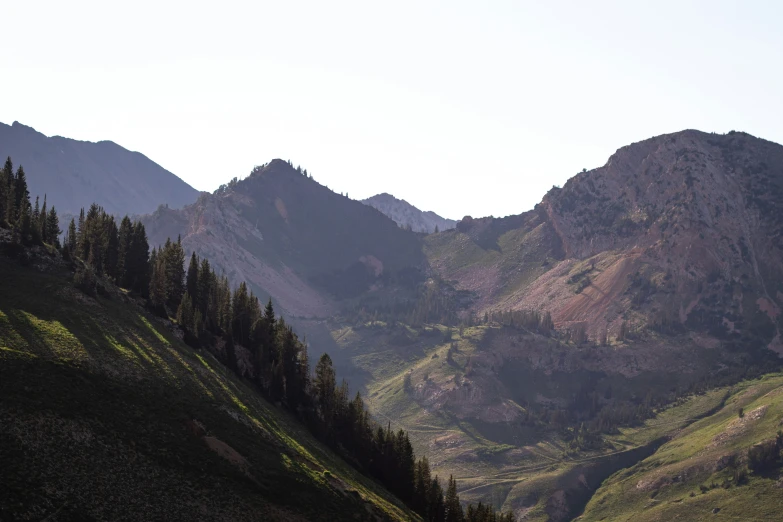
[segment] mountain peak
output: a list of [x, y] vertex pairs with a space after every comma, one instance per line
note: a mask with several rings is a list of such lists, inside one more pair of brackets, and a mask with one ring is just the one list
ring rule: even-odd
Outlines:
[[455, 227], [456, 221], [442, 217], [430, 211], [422, 211], [404, 200], [398, 198], [388, 193], [381, 193], [361, 201], [366, 205], [373, 207], [395, 221], [399, 225], [403, 227], [409, 227], [416, 232], [433, 233], [436, 228], [440, 231], [450, 229]]

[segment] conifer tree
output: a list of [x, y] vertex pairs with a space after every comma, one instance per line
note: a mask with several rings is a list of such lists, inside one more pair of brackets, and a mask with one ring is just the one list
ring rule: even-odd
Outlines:
[[13, 178], [13, 167], [10, 156], [8, 157], [2, 170], [0, 170], [0, 227], [6, 222], [7, 212], [7, 206], [9, 202], [9, 186]]
[[[43, 205], [38, 215], [33, 217], [33, 225], [35, 229], [37, 229], [40, 240], [46, 243], [51, 243], [50, 239], [47, 234], [48, 230], [47, 229], [48, 215], [46, 194], [45, 193]], [[36, 203], [38, 199], [36, 196]]]
[[322, 419], [329, 424], [334, 410], [334, 405], [336, 381], [335, 374], [330, 356], [325, 352], [319, 359], [315, 369], [315, 377], [313, 383], [315, 394], [315, 398], [320, 408]]
[[20, 204], [18, 221], [16, 223], [16, 229], [23, 244], [28, 244], [31, 231], [31, 209], [29, 199], [23, 199]]
[[186, 293], [193, 297], [195, 301], [199, 301], [199, 270], [200, 270], [198, 258], [194, 250], [191, 256], [186, 277]]
[[74, 218], [72, 218], [69, 225], [67, 233], [66, 241], [66, 245], [70, 253], [74, 253], [76, 251], [77, 237], [77, 231], [75, 222]]
[[80, 208], [80, 213], [77, 224], [77, 230], [76, 241], [77, 249], [73, 250], [81, 257], [84, 258], [85, 253], [84, 252], [83, 245], [85, 230], [85, 213], [84, 208]]
[[122, 218], [118, 232], [117, 280], [118, 284], [125, 288], [129, 288], [131, 284], [128, 269], [132, 270], [133, 262], [131, 259], [132, 251], [131, 247], [133, 236], [133, 224], [127, 215]]
[[31, 231], [32, 239], [33, 243], [40, 243], [43, 238], [42, 230], [40, 226], [40, 216], [39, 199], [37, 195], [35, 201], [33, 208], [31, 216], [31, 221], [32, 227]]
[[118, 229], [114, 217], [104, 213], [102, 216], [102, 242], [103, 240], [102, 251], [103, 257], [102, 262], [105, 273], [116, 281], [119, 277], [118, 270], [119, 241], [118, 236]]
[[57, 248], [60, 248], [60, 244], [59, 237], [62, 231], [59, 227], [59, 218], [56, 211], [56, 207], [52, 206], [49, 211], [46, 220], [46, 237], [48, 242]]
[[[17, 219], [22, 218], [23, 214], [27, 213], [29, 218], [30, 208], [28, 185], [27, 187], [26, 176], [23, 167], [20, 165], [17, 170], [15, 178], [15, 201], [14, 208], [17, 209]], [[23, 210], [23, 202], [27, 202], [25, 204]]]
[[452, 474], [449, 479], [448, 485], [444, 501], [445, 507], [445, 518], [446, 522], [464, 522], [464, 513], [457, 494], [456, 487], [456, 482]]

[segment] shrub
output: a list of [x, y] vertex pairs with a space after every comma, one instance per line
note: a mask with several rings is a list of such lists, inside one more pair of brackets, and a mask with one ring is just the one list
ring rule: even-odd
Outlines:
[[777, 465], [779, 454], [779, 449], [776, 439], [759, 443], [755, 445], [748, 450], [748, 466], [752, 471], [757, 473], [774, 469]]
[[86, 294], [93, 297], [96, 295], [96, 287], [97, 287], [95, 275], [93, 271], [90, 267], [80, 267], [73, 276], [73, 285]]

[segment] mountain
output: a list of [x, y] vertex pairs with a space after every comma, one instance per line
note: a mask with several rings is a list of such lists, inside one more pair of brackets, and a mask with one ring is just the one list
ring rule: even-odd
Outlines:
[[783, 146], [740, 133], [717, 135], [690, 130], [654, 138], [619, 149], [603, 167], [574, 176], [563, 188], [553, 188], [533, 211], [503, 219], [462, 220], [454, 232], [427, 239], [428, 258], [440, 275], [479, 296], [474, 310], [549, 309], [557, 326], [583, 324], [594, 338], [604, 331], [616, 336], [623, 322], [667, 331], [702, 330], [725, 342], [752, 342], [782, 353], [780, 308], [783, 303]]
[[[577, 175], [561, 188], [553, 188], [533, 211], [504, 218], [463, 218], [455, 229], [423, 238], [431, 291], [452, 308], [461, 325], [442, 313], [419, 324], [388, 314], [380, 317], [384, 324], [349, 322], [337, 318], [329, 324], [336, 341], [364, 377], [374, 414], [417, 432], [416, 447], [428, 447], [436, 472], [457, 475], [462, 500], [489, 499], [532, 520], [569, 520], [605, 477], [654, 453], [659, 438], [676, 436], [665, 430], [629, 441], [628, 430], [663, 414], [667, 405], [712, 388], [781, 368], [781, 308], [783, 297], [783, 147], [743, 133], [717, 135], [688, 130], [621, 147], [603, 167]], [[681, 428], [710, 413], [712, 406], [683, 415]], [[571, 487], [583, 473], [590, 485], [576, 495]], [[579, 439], [580, 426], [597, 438]]]
[[339, 310], [338, 301], [355, 297], [378, 288], [385, 281], [399, 276], [402, 270], [423, 270], [425, 262], [420, 239], [414, 234], [398, 227], [393, 221], [374, 209], [333, 192], [295, 169], [286, 161], [274, 160], [268, 164], [255, 169], [246, 179], [234, 182], [210, 195], [202, 195], [197, 202], [182, 209], [162, 208], [143, 219], [152, 245], [162, 244], [169, 237], [181, 236], [186, 251], [194, 250], [235, 281], [246, 281], [258, 295], [272, 296], [287, 314], [299, 317], [329, 317]]
[[102, 204], [108, 213], [119, 215], [147, 214], [153, 211], [160, 205], [178, 208], [195, 201], [198, 196], [198, 191], [142, 154], [129, 151], [110, 141], [92, 142], [79, 141], [57, 136], [48, 137], [17, 121], [10, 126], [0, 122], [0, 153], [3, 158], [10, 156], [14, 162], [15, 168], [22, 164], [26, 173], [31, 197], [46, 195], [49, 206], [55, 205], [60, 214], [78, 214], [82, 207], [87, 208], [94, 202]]
[[248, 380], [240, 380], [207, 350], [195, 350], [184, 344], [167, 322], [152, 316], [134, 298], [108, 284], [95, 298], [74, 289], [71, 270], [56, 255], [42, 254], [30, 267], [0, 255], [0, 458], [4, 466], [0, 478], [0, 519], [5, 520], [277, 520], [284, 521], [327, 520], [419, 520], [397, 500], [375, 482], [365, 477], [313, 437], [303, 424], [279, 407], [266, 402]]
[[416, 451], [427, 455], [435, 474], [456, 476], [462, 501], [485, 501], [533, 520], [569, 520], [581, 511], [605, 478], [656, 454], [681, 430], [718, 411], [727, 386], [782, 368], [783, 242], [783, 147], [740, 132], [718, 135], [689, 130], [645, 140], [619, 149], [603, 167], [581, 173], [560, 188], [553, 188], [533, 210], [504, 218], [463, 218], [454, 229], [424, 236], [402, 228], [379, 211], [333, 193], [279, 159], [181, 210], [163, 208], [143, 219], [153, 245], [180, 234], [186, 250], [194, 249], [237, 282], [246, 278], [259, 296], [272, 296], [317, 352], [328, 350], [340, 375], [362, 390], [375, 417], [410, 433]]
[[375, 208], [393, 220], [401, 227], [409, 227], [415, 232], [432, 233], [437, 230], [442, 231], [454, 228], [456, 221], [441, 217], [433, 212], [429, 211], [422, 211], [407, 202], [408, 201], [398, 199], [387, 193], [382, 193], [361, 201], [365, 204]]

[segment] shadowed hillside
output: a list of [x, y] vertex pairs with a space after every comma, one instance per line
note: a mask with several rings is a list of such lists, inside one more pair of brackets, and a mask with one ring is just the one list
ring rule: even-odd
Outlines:
[[207, 351], [193, 351], [124, 292], [116, 289], [92, 299], [72, 287], [69, 273], [53, 256], [45, 273], [0, 257], [0, 428], [0, 491], [0, 517], [4, 520], [341, 520], [408, 520], [416, 518], [395, 499], [313, 439], [303, 425], [264, 400], [244, 382], [239, 380]]
[[295, 316], [326, 317], [338, 311], [337, 301], [369, 292], [386, 277], [405, 269], [422, 269], [425, 261], [417, 235], [399, 228], [393, 221], [374, 209], [335, 193], [295, 169], [282, 160], [275, 160], [267, 165], [257, 168], [245, 179], [233, 182], [212, 194], [202, 196], [196, 203], [178, 211], [163, 209], [144, 219], [151, 245], [161, 244], [166, 238], [181, 235], [185, 250], [194, 250], [235, 281], [246, 280], [259, 295], [272, 295], [286, 313]]
[[34, 195], [46, 196], [50, 207], [54, 205], [60, 213], [78, 215], [80, 208], [88, 208], [93, 202], [100, 202], [108, 213], [117, 215], [132, 214], [145, 214], [153, 211], [160, 205], [167, 205], [172, 208], [179, 208], [196, 200], [198, 192], [179, 178], [140, 153], [129, 151], [110, 141], [94, 143], [70, 139], [58, 136], [48, 137], [18, 122], [14, 122], [11, 126], [0, 123], [0, 155], [4, 159], [8, 156], [12, 157], [16, 165], [22, 165], [27, 172], [30, 192]]

